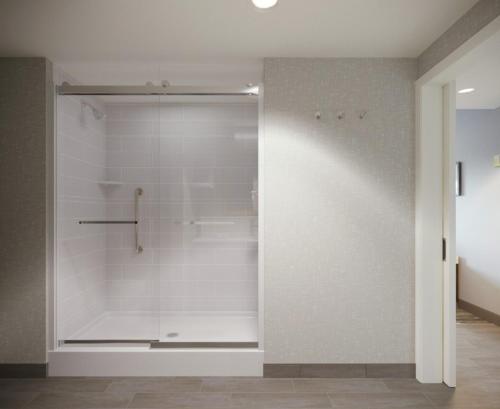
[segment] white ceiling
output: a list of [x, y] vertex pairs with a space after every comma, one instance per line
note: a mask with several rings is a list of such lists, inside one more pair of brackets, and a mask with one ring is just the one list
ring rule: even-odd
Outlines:
[[197, 61], [272, 57], [416, 57], [474, 4], [477, 0], [280, 0], [278, 6], [268, 12], [260, 12], [253, 7], [250, 0], [0, 0], [0, 54], [14, 56], [46, 56], [57, 62], [96, 61]]
[[468, 94], [457, 94], [457, 109], [496, 109], [500, 107], [500, 31], [474, 50], [474, 55], [470, 62], [463, 68], [461, 73], [457, 75], [457, 89], [474, 88], [475, 92]]

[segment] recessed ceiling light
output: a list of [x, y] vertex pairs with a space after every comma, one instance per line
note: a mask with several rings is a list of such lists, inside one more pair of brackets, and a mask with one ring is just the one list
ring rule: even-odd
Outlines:
[[458, 93], [461, 94], [466, 94], [474, 92], [476, 90], [473, 88], [466, 88], [459, 90]]
[[277, 4], [278, 0], [252, 0], [254, 6], [260, 9], [268, 9], [273, 7]]

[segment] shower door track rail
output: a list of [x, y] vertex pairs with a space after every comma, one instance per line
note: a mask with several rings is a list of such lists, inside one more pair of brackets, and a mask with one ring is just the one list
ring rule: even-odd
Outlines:
[[233, 342], [229, 341], [227, 342], [223, 341], [215, 342], [202, 342], [204, 341], [196, 342], [168, 342], [156, 341], [151, 343], [151, 349], [174, 348], [214, 348], [235, 349], [240, 348], [244, 349], [253, 348], [258, 348], [258, 342]]
[[77, 222], [80, 224], [132, 224], [137, 225], [139, 221], [135, 220], [130, 221], [110, 220], [81, 220]]
[[209, 342], [199, 341], [191, 342], [193, 341], [168, 342], [157, 340], [145, 340], [135, 339], [129, 340], [109, 339], [97, 340], [99, 339], [87, 340], [81, 339], [83, 340], [65, 340], [61, 343], [69, 345], [84, 344], [150, 344], [150, 348], [155, 349], [171, 349], [175, 348], [178, 349], [189, 348], [187, 349], [196, 348], [212, 348], [235, 349], [242, 348], [240, 349], [258, 348], [258, 342], [230, 341], [221, 341]]
[[258, 95], [258, 87], [222, 87], [194, 86], [166, 86], [144, 85], [129, 85], [125, 86], [119, 85], [73, 85], [65, 82], [60, 85], [55, 87], [58, 95], [92, 95], [111, 96], [115, 95], [162, 96], [254, 96]]
[[153, 342], [157, 342], [160, 340], [142, 339], [83, 339], [81, 340], [63, 340], [61, 344], [118, 344], [116, 343], [125, 344], [152, 344]]

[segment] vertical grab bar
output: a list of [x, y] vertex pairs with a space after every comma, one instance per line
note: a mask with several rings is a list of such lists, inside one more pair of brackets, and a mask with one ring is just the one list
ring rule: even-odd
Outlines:
[[136, 252], [139, 254], [143, 252], [143, 247], [139, 242], [139, 216], [140, 218], [139, 211], [139, 200], [140, 198], [143, 194], [143, 189], [138, 187], [135, 191], [135, 204], [134, 208], [135, 214], [135, 236]]

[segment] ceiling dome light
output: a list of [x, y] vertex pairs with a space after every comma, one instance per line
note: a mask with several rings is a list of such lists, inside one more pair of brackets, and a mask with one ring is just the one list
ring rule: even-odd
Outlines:
[[277, 4], [278, 0], [252, 0], [254, 6], [260, 9], [268, 9], [273, 7]]
[[458, 93], [461, 94], [466, 94], [474, 92], [476, 90], [473, 88], [466, 88], [459, 90]]

